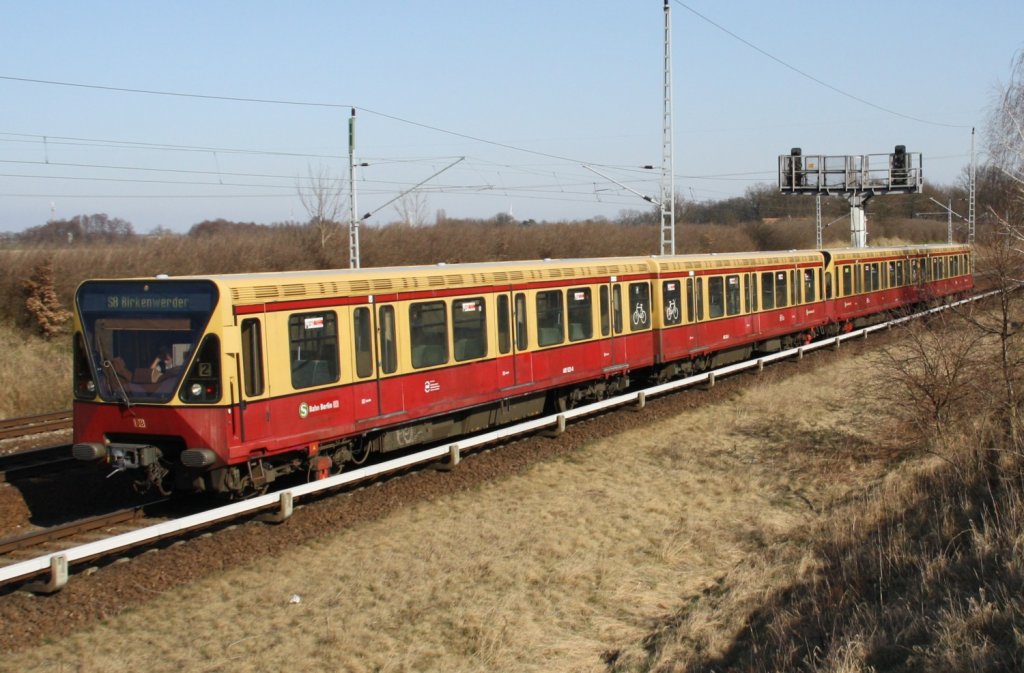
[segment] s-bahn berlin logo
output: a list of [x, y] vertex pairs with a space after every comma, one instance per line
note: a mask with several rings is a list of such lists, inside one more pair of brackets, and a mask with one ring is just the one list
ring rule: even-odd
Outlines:
[[323, 411], [338, 409], [340, 408], [340, 403], [338, 400], [326, 401], [328, 402], [310, 404], [306, 402], [301, 402], [298, 407], [299, 417], [305, 419], [311, 414]]

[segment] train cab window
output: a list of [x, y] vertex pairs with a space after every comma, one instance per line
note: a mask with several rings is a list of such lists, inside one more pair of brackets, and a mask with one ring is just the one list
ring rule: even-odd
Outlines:
[[528, 347], [528, 328], [527, 305], [526, 298], [524, 293], [516, 293], [514, 301], [514, 311], [513, 316], [515, 327], [515, 343], [517, 351], [525, 351]]
[[538, 292], [536, 296], [537, 330], [537, 342], [539, 346], [549, 346], [559, 344], [565, 340], [564, 333], [564, 306], [562, 290], [552, 290]]
[[816, 302], [814, 272], [812, 269], [805, 269], [803, 273], [803, 278], [804, 300], [808, 302]]
[[646, 282], [632, 283], [629, 285], [630, 311], [630, 321], [631, 331], [637, 331], [649, 328], [651, 317], [650, 284]]
[[708, 279], [708, 298], [709, 318], [714, 319], [723, 316], [725, 311], [724, 298], [724, 278], [720, 276], [713, 276]]
[[769, 310], [775, 308], [774, 294], [775, 296], [774, 285], [774, 274], [770, 272], [761, 273], [761, 306], [762, 310]]
[[610, 334], [610, 303], [608, 285], [602, 285], [599, 291], [600, 313], [600, 324], [601, 336], [606, 337]]
[[371, 316], [370, 309], [364, 306], [356, 308], [353, 313], [353, 332], [356, 375], [360, 378], [365, 378], [371, 375], [373, 371], [373, 350]]
[[725, 286], [726, 292], [726, 313], [730, 316], [739, 315], [741, 308], [741, 300], [740, 277], [734, 274], [726, 277], [726, 282]]
[[486, 315], [486, 305], [483, 297], [468, 299], [457, 299], [452, 302], [452, 324], [454, 359], [458, 362], [481, 358], [487, 356]]
[[497, 316], [498, 346], [499, 354], [503, 355], [509, 353], [511, 349], [511, 329], [510, 306], [509, 297], [505, 293], [497, 296]]
[[853, 292], [852, 281], [852, 265], [843, 265], [841, 268], [841, 296], [849, 296]]
[[593, 320], [592, 293], [590, 288], [571, 288], [567, 290], [569, 339], [572, 342], [590, 339], [593, 335]]
[[395, 311], [393, 306], [380, 306], [378, 311], [379, 331], [380, 366], [381, 372], [385, 374], [394, 373], [397, 369], [397, 349]]
[[249, 398], [261, 395], [264, 390], [264, 378], [262, 348], [261, 323], [258, 319], [253, 318], [243, 320], [241, 327], [242, 364], [245, 393]]
[[664, 308], [664, 324], [668, 326], [680, 324], [682, 320], [681, 301], [681, 281], [677, 279], [676, 280], [664, 281], [662, 285], [662, 296]]
[[612, 301], [612, 318], [614, 334], [621, 334], [623, 331], [622, 304], [622, 296], [621, 285], [617, 284], [613, 286]]
[[444, 301], [416, 302], [409, 306], [409, 330], [411, 359], [413, 368], [422, 368], [440, 365], [448, 362], [448, 341], [447, 308]]
[[787, 298], [788, 294], [787, 281], [787, 273], [784, 271], [779, 271], [775, 273], [775, 294], [776, 308], [783, 308], [787, 306]]
[[339, 358], [337, 320], [335, 312], [330, 311], [312, 313], [294, 314], [289, 317], [289, 346], [291, 365], [291, 381], [293, 389], [301, 389], [336, 382], [339, 377]]

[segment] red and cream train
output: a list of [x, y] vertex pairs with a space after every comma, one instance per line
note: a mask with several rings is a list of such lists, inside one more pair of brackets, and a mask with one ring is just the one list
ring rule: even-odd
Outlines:
[[85, 281], [77, 290], [74, 337], [74, 457], [131, 472], [139, 489], [210, 491], [236, 495], [257, 491], [284, 473], [305, 472], [315, 479], [370, 455], [470, 432], [610, 395], [637, 381], [663, 380], [813, 340], [880, 319], [886, 314], [973, 288], [970, 249], [962, 245], [923, 246], [730, 254], [535, 261], [169, 278]]

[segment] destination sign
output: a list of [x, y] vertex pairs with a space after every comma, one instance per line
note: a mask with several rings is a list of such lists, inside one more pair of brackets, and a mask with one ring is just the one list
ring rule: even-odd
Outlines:
[[178, 313], [209, 312], [216, 302], [217, 292], [215, 287], [207, 283], [186, 282], [166, 283], [133, 283], [100, 281], [86, 283], [79, 289], [78, 304], [81, 310], [87, 313]]

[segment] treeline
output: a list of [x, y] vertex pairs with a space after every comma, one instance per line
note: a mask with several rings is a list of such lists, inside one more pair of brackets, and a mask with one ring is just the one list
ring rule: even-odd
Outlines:
[[[748, 188], [742, 196], [706, 201], [696, 201], [677, 198], [675, 210], [677, 224], [682, 225], [754, 226], [784, 220], [815, 220], [816, 199], [803, 196], [783, 194], [773, 185], [761, 184]], [[65, 245], [125, 242], [144, 236], [168, 237], [176, 234], [161, 226], [146, 234], [139, 234], [128, 221], [102, 213], [53, 220], [18, 232], [0, 235], [0, 245]], [[869, 201], [867, 211], [870, 221], [885, 226], [889, 220], [921, 220], [946, 221], [946, 210], [938, 204], [950, 204], [955, 212], [965, 218], [968, 210], [967, 175], [955, 185], [935, 185], [926, 183], [922, 193], [892, 197], [877, 197]], [[992, 212], [1003, 215], [1017, 206], [1009, 196], [1013, 192], [1011, 180], [1002, 172], [983, 165], [978, 171], [976, 212], [981, 222]], [[292, 223], [261, 224], [212, 218], [193, 225], [184, 236], [191, 238], [203, 238], [227, 233], [257, 235], [271, 233], [287, 235], [308, 225]], [[623, 210], [615, 219], [593, 218], [579, 223], [586, 224], [608, 223], [625, 227], [655, 225], [661, 221], [657, 207], [644, 210]], [[439, 212], [434, 226], [455, 224], [460, 226], [517, 224], [521, 226], [570, 224], [565, 222], [518, 221], [504, 212], [487, 219], [452, 219]], [[850, 211], [847, 201], [839, 196], [821, 199], [823, 221], [827, 223], [841, 219]], [[321, 244], [326, 245], [338, 222], [312, 222], [321, 234]], [[962, 219], [954, 218], [957, 225], [962, 227]], [[762, 242], [754, 241], [761, 248]]]

